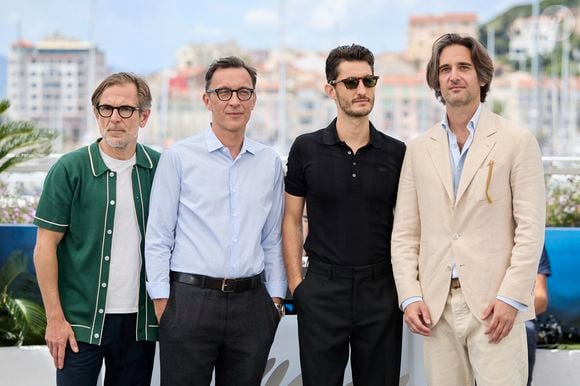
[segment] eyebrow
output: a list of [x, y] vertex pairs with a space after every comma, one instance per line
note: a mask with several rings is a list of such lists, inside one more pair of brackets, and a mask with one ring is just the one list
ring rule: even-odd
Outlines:
[[[466, 66], [473, 67], [474, 65], [472, 63], [468, 62], [460, 62], [456, 64], [459, 66]], [[451, 67], [451, 64], [443, 64], [439, 66], [439, 70], [440, 70], [444, 68]]]

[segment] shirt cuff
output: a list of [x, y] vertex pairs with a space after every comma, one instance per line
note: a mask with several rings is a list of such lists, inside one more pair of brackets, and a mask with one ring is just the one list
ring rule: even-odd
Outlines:
[[146, 285], [147, 291], [151, 299], [164, 299], [169, 298], [170, 288], [169, 283], [163, 282], [147, 282]]
[[520, 312], [524, 312], [528, 310], [528, 306], [524, 304], [507, 297], [502, 296], [498, 295], [496, 298], [501, 301], [515, 308]]
[[422, 297], [418, 296], [413, 296], [408, 298], [401, 303], [401, 309], [404, 311], [408, 305], [409, 305], [415, 302], [421, 301], [423, 300]]
[[268, 292], [271, 297], [279, 297], [283, 299], [286, 297], [287, 289], [287, 282], [285, 281], [270, 281], [264, 283]]

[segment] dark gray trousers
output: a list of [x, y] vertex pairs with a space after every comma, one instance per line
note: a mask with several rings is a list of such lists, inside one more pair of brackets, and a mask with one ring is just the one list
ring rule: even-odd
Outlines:
[[271, 298], [262, 284], [258, 288], [236, 293], [225, 293], [218, 290], [201, 288], [177, 282], [171, 282], [170, 296], [167, 307], [160, 321], [160, 348], [161, 382], [162, 386], [206, 386], [210, 384], [214, 367], [216, 386], [228, 386], [241, 385], [246, 386], [259, 385], [264, 372], [268, 356], [280, 318]]

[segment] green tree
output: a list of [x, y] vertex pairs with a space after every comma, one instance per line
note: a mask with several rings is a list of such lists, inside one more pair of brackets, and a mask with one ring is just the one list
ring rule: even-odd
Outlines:
[[[25, 121], [8, 121], [0, 124], [0, 173], [10, 168], [19, 163], [32, 159], [46, 156], [50, 154], [52, 150], [52, 141], [56, 138], [57, 134], [49, 130], [37, 128], [33, 123]], [[9, 108], [10, 104], [8, 100], [2, 100], [0, 103], [0, 117]]]
[[44, 344], [44, 333], [46, 326], [46, 320], [44, 310], [39, 302], [40, 294], [34, 276], [28, 272], [28, 258], [19, 250], [10, 255], [0, 269], [0, 346], [9, 346], [25, 344]]

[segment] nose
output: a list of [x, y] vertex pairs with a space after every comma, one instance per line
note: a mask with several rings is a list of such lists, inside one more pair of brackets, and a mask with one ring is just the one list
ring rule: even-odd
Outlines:
[[112, 121], [121, 121], [122, 119], [123, 118], [119, 115], [119, 111], [118, 109], [114, 109], [110, 118], [108, 118]]
[[228, 104], [233, 105], [238, 105], [242, 103], [238, 97], [238, 96], [237, 92], [233, 92], [231, 97], [229, 101], [228, 100]]
[[457, 69], [456, 68], [452, 68], [450, 72], [450, 79], [453, 81], [455, 81], [459, 79], [459, 73]]
[[366, 87], [365, 87], [362, 79], [359, 79], [357, 85], [356, 89], [357, 93], [357, 94], [361, 95], [366, 94]]

